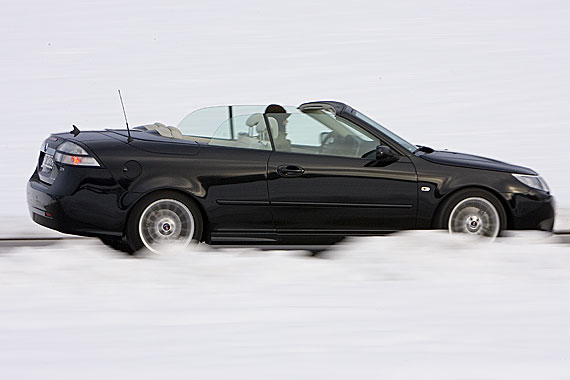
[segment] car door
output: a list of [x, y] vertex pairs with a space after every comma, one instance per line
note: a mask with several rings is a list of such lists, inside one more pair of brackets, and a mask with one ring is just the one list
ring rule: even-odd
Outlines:
[[408, 157], [402, 156], [395, 162], [382, 166], [376, 163], [375, 148], [383, 142], [355, 124], [341, 118], [318, 111], [314, 113], [290, 113], [283, 121], [284, 115], [266, 115], [282, 121], [277, 136], [273, 136], [276, 150], [270, 156], [268, 166], [268, 186], [272, 212], [277, 231], [281, 234], [373, 234], [379, 232], [415, 228], [417, 205], [417, 179], [415, 167]]
[[261, 113], [251, 111], [262, 111], [266, 107], [253, 106], [212, 107], [188, 116], [179, 126], [183, 134], [199, 141], [202, 147], [198, 156], [188, 161], [187, 176], [198, 179], [203, 197], [203, 207], [208, 217], [208, 226], [213, 242], [232, 242], [272, 240], [276, 236], [269, 204], [266, 177], [267, 162], [272, 151], [272, 147], [269, 137], [250, 120], [259, 121]]

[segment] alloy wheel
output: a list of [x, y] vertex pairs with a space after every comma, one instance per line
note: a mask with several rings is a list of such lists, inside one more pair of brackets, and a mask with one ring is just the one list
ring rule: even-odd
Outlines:
[[498, 236], [501, 229], [499, 213], [493, 204], [489, 201], [480, 197], [471, 197], [462, 200], [454, 207], [450, 214], [448, 224], [448, 229], [450, 233], [464, 233], [472, 235], [487, 237], [494, 239]]
[[140, 237], [145, 247], [156, 254], [173, 247], [188, 246], [192, 240], [195, 229], [195, 223], [193, 215], [187, 206], [183, 203], [174, 199], [160, 199], [147, 206], [140, 217], [138, 229]]

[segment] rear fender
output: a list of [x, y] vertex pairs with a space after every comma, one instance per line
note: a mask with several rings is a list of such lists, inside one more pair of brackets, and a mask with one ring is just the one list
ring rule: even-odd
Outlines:
[[122, 203], [125, 208], [129, 208], [141, 198], [147, 194], [157, 191], [164, 190], [175, 190], [180, 191], [189, 195], [196, 200], [204, 199], [206, 195], [206, 191], [200, 182], [196, 178], [180, 177], [158, 176], [152, 176], [139, 179], [134, 181], [130, 184], [129, 189], [122, 201]]

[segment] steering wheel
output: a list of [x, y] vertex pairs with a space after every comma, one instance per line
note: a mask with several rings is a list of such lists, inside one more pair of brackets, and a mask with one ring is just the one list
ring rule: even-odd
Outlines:
[[326, 134], [321, 143], [321, 145], [319, 149], [319, 154], [320, 154], [324, 153], [327, 149], [327, 147], [335, 142], [335, 139], [339, 137], [338, 133], [334, 131], [331, 132], [327, 134]]

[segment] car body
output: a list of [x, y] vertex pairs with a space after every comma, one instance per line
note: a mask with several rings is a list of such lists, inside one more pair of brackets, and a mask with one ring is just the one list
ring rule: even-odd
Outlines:
[[[298, 245], [329, 244], [351, 235], [376, 235], [399, 230], [443, 228], [494, 237], [504, 230], [552, 230], [554, 222], [554, 200], [544, 181], [531, 169], [477, 156], [414, 146], [346, 104], [320, 100], [270, 113], [265, 106], [227, 106], [206, 108], [191, 113], [175, 128], [156, 123], [127, 130], [121, 129], [53, 134], [44, 142], [37, 166], [27, 186], [27, 200], [33, 220], [42, 225], [65, 233], [99, 237], [116, 247], [121, 243], [136, 251], [142, 244], [153, 251], [153, 234], [164, 240], [176, 240], [168, 233], [184, 224], [188, 227], [182, 234], [212, 244], [259, 244]], [[151, 204], [171, 199], [171, 203], [159, 209], [149, 209]], [[146, 241], [143, 231], [153, 223]], [[481, 225], [490, 229], [481, 233]]]

